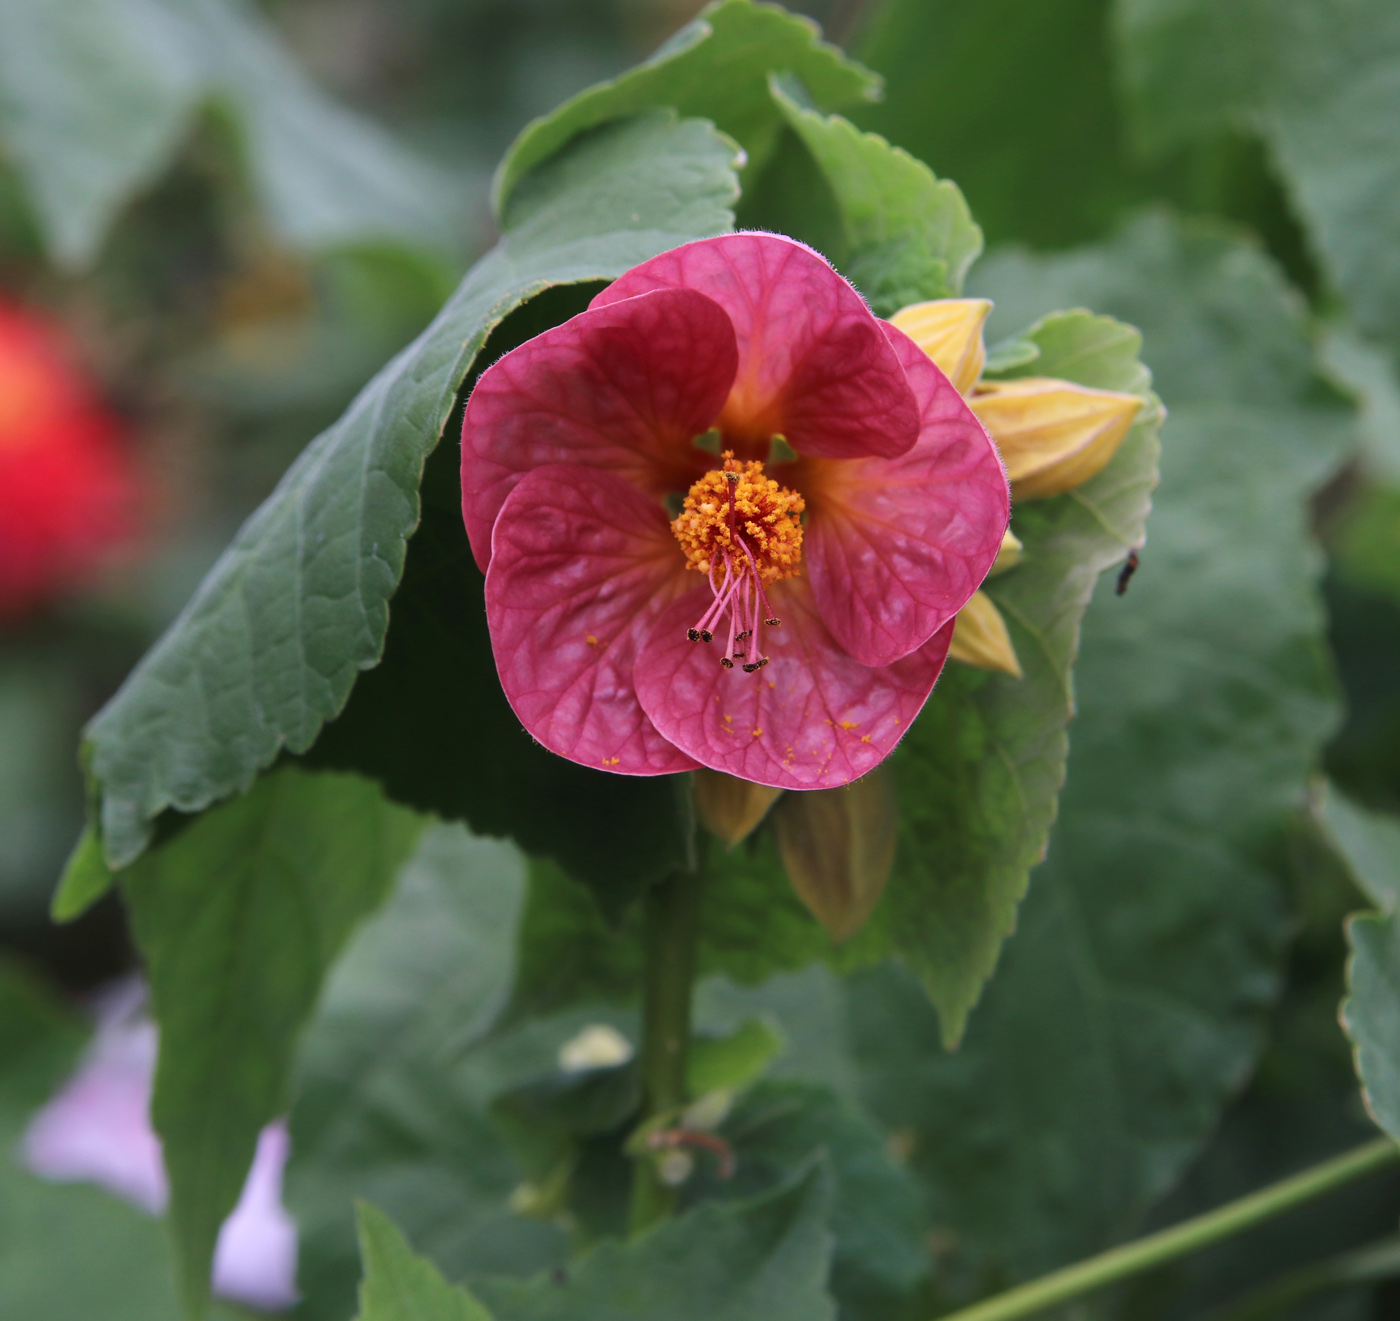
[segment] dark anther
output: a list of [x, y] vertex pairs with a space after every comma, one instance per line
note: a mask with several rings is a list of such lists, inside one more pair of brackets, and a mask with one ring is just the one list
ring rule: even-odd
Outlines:
[[710, 643], [713, 639], [713, 633], [708, 630], [701, 630], [700, 634], [700, 638], [703, 642]]
[[764, 657], [757, 661], [743, 665], [744, 672], [749, 673], [755, 672], [768, 664], [770, 658]]
[[736, 635], [735, 642], [743, 642], [750, 634], [750, 630], [744, 630]]
[[1117, 579], [1115, 591], [1117, 596], [1122, 596], [1126, 591], [1130, 582], [1140, 563], [1139, 555], [1136, 549], [1131, 549]]
[[695, 642], [701, 640], [701, 634], [699, 630], [693, 627], [690, 627], [687, 632], [688, 641]]
[[764, 620], [765, 625], [772, 627], [780, 626], [781, 622], [778, 618], [769, 618]]
[[728, 669], [732, 669], [734, 664], [732, 660], [727, 656], [721, 658], [721, 665]]
[[726, 471], [724, 475], [726, 479], [731, 485], [739, 483], [740, 477], [739, 473]]

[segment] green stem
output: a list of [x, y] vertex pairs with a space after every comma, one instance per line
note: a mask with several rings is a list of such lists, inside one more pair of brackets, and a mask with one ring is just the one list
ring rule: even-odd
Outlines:
[[1400, 1145], [1383, 1137], [1212, 1211], [1052, 1273], [944, 1317], [940, 1321], [1016, 1321], [1209, 1246], [1359, 1178], [1400, 1161]]
[[[645, 955], [643, 1018], [640, 1063], [643, 1092], [643, 1122], [678, 1111], [686, 1102], [686, 1071], [691, 1029], [691, 1007], [703, 882], [700, 871], [681, 871], [652, 887], [644, 897], [644, 933]], [[630, 1218], [632, 1233], [637, 1233], [669, 1217], [674, 1207], [677, 1190], [661, 1181], [656, 1162], [643, 1156], [636, 1160]]]

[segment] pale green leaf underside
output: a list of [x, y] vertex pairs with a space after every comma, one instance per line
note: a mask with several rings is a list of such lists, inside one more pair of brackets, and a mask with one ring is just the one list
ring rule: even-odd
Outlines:
[[845, 119], [807, 108], [785, 89], [785, 80], [776, 74], [769, 79], [773, 98], [787, 123], [813, 157], [831, 189], [841, 221], [846, 252], [828, 254], [862, 290], [878, 314], [887, 316], [909, 303], [959, 294], [968, 269], [982, 249], [982, 236], [956, 183], [937, 179], [927, 165], [875, 134], [861, 132]]
[[307, 80], [257, 13], [242, 0], [8, 0], [0, 9], [0, 131], [33, 201], [50, 249], [61, 263], [75, 267], [90, 262], [117, 212], [166, 167], [201, 107], [214, 103], [230, 112], [240, 133], [256, 191], [275, 231], [294, 245], [315, 249], [355, 241], [398, 240], [450, 251], [459, 246], [452, 218], [459, 201], [457, 188], [376, 126], [331, 101]]
[[1352, 954], [1348, 967], [1348, 996], [1342, 1007], [1342, 1020], [1354, 1047], [1355, 1063], [1367, 1109], [1378, 1125], [1400, 1142], [1400, 919], [1396, 915], [1363, 914], [1352, 917], [1346, 927]]
[[421, 472], [487, 333], [515, 307], [548, 285], [609, 278], [662, 250], [731, 228], [736, 187], [733, 146], [706, 124], [658, 113], [596, 131], [522, 184], [507, 211], [503, 240], [469, 274], [434, 322], [366, 387], [340, 420], [310, 445], [220, 558], [186, 609], [88, 728], [89, 771], [101, 800], [100, 828], [108, 862], [118, 867], [131, 863], [148, 844], [152, 821], [168, 807], [193, 813], [247, 787], [284, 750], [304, 752], [345, 702], [358, 673], [379, 661], [388, 623], [388, 603], [402, 573], [407, 539], [418, 522]]
[[1320, 808], [1322, 822], [1339, 848], [1356, 882], [1378, 908], [1385, 912], [1394, 910], [1400, 897], [1400, 819], [1392, 815], [1371, 812], [1352, 802], [1334, 786], [1329, 786]]
[[880, 79], [819, 39], [819, 30], [811, 20], [773, 5], [745, 0], [718, 0], [673, 36], [652, 57], [613, 80], [589, 88], [524, 128], [504, 157], [493, 181], [493, 200], [499, 214], [526, 173], [554, 155], [576, 135], [599, 124], [656, 107], [670, 107], [683, 116], [707, 117], [745, 149], [751, 164], [758, 164], [774, 144], [782, 120], [767, 91], [770, 71], [792, 71], [818, 105], [830, 109], [875, 97]]
[[171, 1217], [186, 1297], [196, 1303], [207, 1295], [208, 1273], [220, 1224], [238, 1199], [260, 1129], [286, 1110], [294, 1046], [319, 994], [322, 979], [359, 920], [380, 903], [422, 827], [423, 818], [386, 802], [375, 784], [353, 776], [306, 773], [289, 765], [262, 779], [247, 793], [188, 824], [167, 843], [120, 874], [135, 937], [144, 957], [161, 1044], [151, 1110], [171, 1187]]
[[1143, 411], [1113, 460], [1102, 472], [1066, 496], [1018, 506], [1012, 523], [1026, 550], [1022, 564], [985, 585], [1007, 622], [1024, 673], [1020, 679], [949, 666], [914, 729], [894, 754], [901, 800], [901, 845], [883, 913], [895, 947], [918, 974], [939, 1012], [946, 1044], [956, 1044], [1014, 922], [1032, 867], [1043, 857], [1064, 775], [1073, 698], [1070, 672], [1078, 651], [1080, 624], [1099, 574], [1141, 542], [1157, 473], [1161, 412], [1138, 354], [1142, 338], [1134, 328], [1108, 317], [1077, 311], [1047, 316], [1022, 334], [1040, 353], [1022, 370], [1142, 395]]

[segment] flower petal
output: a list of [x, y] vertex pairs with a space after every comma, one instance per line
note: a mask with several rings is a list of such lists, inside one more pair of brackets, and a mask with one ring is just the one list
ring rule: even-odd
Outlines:
[[487, 616], [496, 664], [507, 699], [531, 735], [551, 751], [582, 764], [631, 775], [652, 775], [689, 770], [697, 764], [660, 735], [639, 702], [631, 681], [639, 643], [655, 629], [657, 616], [680, 597], [689, 599], [697, 616], [709, 594], [703, 586], [687, 593], [687, 576], [661, 506], [621, 478], [583, 466], [550, 465], [524, 475], [507, 498], [496, 521], [485, 591]]
[[997, 557], [1009, 519], [1009, 490], [995, 446], [952, 384], [906, 334], [888, 326], [889, 339], [899, 353], [922, 408], [920, 440], [910, 452], [894, 460], [808, 461], [796, 480], [809, 503], [803, 550], [816, 602], [825, 623], [841, 646], [862, 664], [880, 667], [911, 653], [951, 619], [979, 587]]
[[874, 669], [857, 663], [837, 645], [816, 611], [808, 584], [800, 577], [777, 584], [770, 597], [783, 625], [764, 634], [771, 664], [753, 674], [721, 668], [715, 647], [687, 641], [686, 630], [696, 616], [690, 599], [674, 603], [655, 619], [638, 656], [634, 680], [642, 705], [662, 735], [704, 766], [759, 783], [792, 789], [834, 788], [864, 775], [888, 755], [923, 706], [944, 663], [952, 631], [951, 623], [914, 653], [889, 666]]
[[490, 561], [491, 527], [507, 496], [526, 472], [545, 465], [563, 463], [607, 469], [654, 495], [687, 487], [713, 461], [691, 442], [712, 427], [730, 391], [738, 363], [734, 333], [724, 309], [694, 290], [670, 289], [584, 312], [508, 353], [483, 374], [468, 402], [462, 432], [462, 491], [464, 519], [477, 561], [484, 569]]
[[772, 234], [740, 233], [689, 243], [631, 269], [594, 299], [595, 309], [659, 288], [695, 289], [718, 302], [730, 316], [738, 340], [739, 370], [720, 422], [727, 441], [744, 457], [766, 459], [770, 437], [780, 434], [798, 453], [829, 457], [896, 456], [910, 449], [918, 435], [918, 409], [898, 360], [883, 337], [878, 321], [857, 293], [817, 252], [793, 240]]

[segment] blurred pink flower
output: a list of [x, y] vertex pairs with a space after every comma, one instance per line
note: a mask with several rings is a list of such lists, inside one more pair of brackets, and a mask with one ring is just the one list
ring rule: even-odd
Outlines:
[[135, 470], [116, 417], [102, 405], [90, 381], [79, 368], [64, 332], [41, 314], [0, 297], [0, 622], [23, 615], [57, 594], [83, 582], [132, 536], [137, 484]]
[[461, 470], [464, 519], [477, 562], [486, 571], [486, 611], [504, 693], [532, 736], [561, 756], [622, 774], [653, 775], [705, 766], [758, 783], [796, 789], [833, 788], [865, 774], [887, 755], [922, 707], [944, 663], [955, 614], [977, 589], [995, 559], [1009, 516], [1008, 483], [992, 441], [953, 385], [905, 333], [875, 318], [856, 291], [815, 251], [779, 235], [740, 233], [688, 244], [633, 268], [595, 298], [587, 311], [515, 349], [481, 375], [464, 415]]
[[[163, 1214], [168, 1193], [159, 1140], [150, 1125], [149, 1110], [157, 1051], [156, 1028], [144, 1014], [145, 989], [134, 979], [111, 987], [97, 1001], [98, 1029], [81, 1064], [67, 1084], [32, 1120], [21, 1143], [24, 1162], [38, 1176], [56, 1182], [90, 1182], [100, 1185], [153, 1215]], [[285, 1124], [279, 1122], [264, 1128], [240, 1200], [222, 1226], [215, 1257], [212, 1284], [217, 1295], [267, 1311], [281, 1310], [296, 1303], [297, 1228], [281, 1203], [282, 1173], [291, 1148]]]

